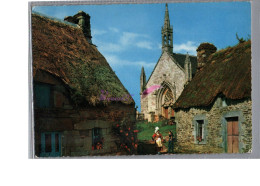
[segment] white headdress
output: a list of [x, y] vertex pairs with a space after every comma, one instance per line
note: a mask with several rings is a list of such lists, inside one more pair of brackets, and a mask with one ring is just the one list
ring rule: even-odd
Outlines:
[[155, 127], [155, 132], [156, 134], [159, 130], [159, 127]]

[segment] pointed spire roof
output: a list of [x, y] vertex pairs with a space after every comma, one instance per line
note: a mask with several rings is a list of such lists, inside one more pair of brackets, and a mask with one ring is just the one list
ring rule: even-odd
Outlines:
[[141, 71], [141, 75], [145, 74], [144, 69], [144, 67], [142, 65]]
[[145, 82], [146, 80], [146, 75], [144, 69], [144, 67], [142, 65], [141, 71], [141, 75], [140, 76], [144, 78]]
[[168, 8], [168, 4], [166, 3], [165, 15], [164, 20], [164, 24], [162, 28], [162, 52], [165, 51], [172, 53], [173, 51], [173, 29], [171, 25], [170, 24], [169, 13]]
[[170, 22], [168, 8], [168, 4], [166, 3], [165, 15], [164, 20], [164, 28], [170, 28]]

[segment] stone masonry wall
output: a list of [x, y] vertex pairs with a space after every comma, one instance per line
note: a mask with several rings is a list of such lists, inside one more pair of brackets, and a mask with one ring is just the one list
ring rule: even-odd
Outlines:
[[[118, 139], [112, 132], [112, 127], [117, 124], [127, 123], [128, 124], [135, 128], [136, 112], [134, 105], [126, 105], [119, 103], [112, 103], [107, 106], [90, 106], [84, 109], [74, 108], [69, 98], [69, 94], [62, 82], [50, 74], [39, 72], [34, 79], [35, 82], [46, 83], [53, 85], [53, 95], [54, 93], [53, 107], [49, 108], [34, 108], [35, 152], [36, 156], [40, 156], [41, 152], [41, 134], [47, 132], [59, 132], [61, 135], [61, 156], [72, 156], [95, 155], [114, 153], [118, 151], [115, 143]], [[104, 139], [103, 149], [97, 150], [92, 150], [92, 129], [95, 128], [101, 128], [102, 136]]]
[[[134, 106], [130, 105], [128, 106], [120, 104], [113, 104], [115, 105], [110, 105], [106, 107], [100, 108], [84, 109], [79, 112], [80, 116], [80, 122], [74, 124], [74, 131], [65, 131], [63, 136], [65, 140], [63, 141], [64, 150], [62, 154], [65, 156], [74, 156], [97, 155], [116, 153], [119, 152], [116, 145], [116, 141], [121, 140], [113, 134], [112, 128], [117, 124], [122, 125], [120, 124], [126, 123], [134, 128], [135, 127], [136, 113]], [[102, 137], [104, 138], [103, 148], [96, 150], [92, 149], [92, 128], [100, 128], [102, 133]]]
[[[186, 82], [185, 78], [185, 74], [182, 68], [175, 63], [167, 52], [163, 52], [162, 56], [161, 56], [157, 65], [152, 75], [147, 83], [146, 88], [147, 88], [153, 85], [160, 85], [165, 81], [169, 82], [173, 87], [175, 81], [176, 91], [176, 99], [179, 97], [183, 90], [185, 82]], [[156, 95], [152, 94], [150, 94], [145, 98], [147, 99], [141, 99], [141, 111], [145, 114], [145, 118], [146, 120], [149, 116], [149, 112], [153, 112], [157, 115], [158, 114], [158, 110], [156, 110]]]
[[[216, 100], [211, 108], [191, 108], [188, 110], [180, 110], [176, 111], [177, 131], [177, 136], [176, 151], [183, 153], [225, 153], [226, 149], [225, 145], [227, 144], [225, 134], [226, 128], [225, 117], [233, 117], [237, 116], [239, 119], [239, 152], [242, 153], [250, 152], [252, 145], [252, 100], [240, 100], [236, 101], [228, 100], [228, 106], [221, 106], [222, 101], [221, 98], [216, 99]], [[199, 144], [194, 138], [195, 132], [194, 123], [193, 121], [195, 116], [199, 116], [200, 115], [204, 115], [207, 122], [205, 127], [206, 133], [206, 139], [205, 144]]]

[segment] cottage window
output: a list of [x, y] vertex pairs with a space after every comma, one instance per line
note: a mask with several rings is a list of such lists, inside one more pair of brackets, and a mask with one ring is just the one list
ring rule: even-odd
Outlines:
[[35, 105], [36, 108], [51, 108], [53, 106], [52, 85], [43, 83], [34, 83], [34, 87]]
[[41, 151], [40, 156], [43, 157], [56, 157], [61, 155], [61, 134], [58, 132], [43, 132], [45, 133], [41, 133]]
[[196, 141], [199, 143], [203, 142], [205, 140], [204, 137], [205, 139], [204, 134], [204, 129], [205, 125], [204, 124], [204, 120], [196, 120]]
[[93, 128], [92, 131], [92, 150], [101, 149], [103, 149], [103, 144], [102, 129], [100, 128]]
[[222, 100], [222, 107], [226, 107], [227, 106], [227, 102], [226, 98], [223, 97], [221, 100]]

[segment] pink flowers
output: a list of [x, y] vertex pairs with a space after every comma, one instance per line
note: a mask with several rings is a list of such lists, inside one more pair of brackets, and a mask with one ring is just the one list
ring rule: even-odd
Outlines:
[[202, 137], [198, 136], [197, 139], [197, 141], [201, 142], [202, 141]]

